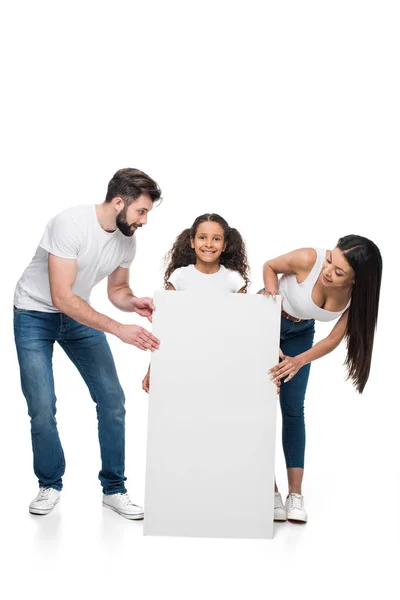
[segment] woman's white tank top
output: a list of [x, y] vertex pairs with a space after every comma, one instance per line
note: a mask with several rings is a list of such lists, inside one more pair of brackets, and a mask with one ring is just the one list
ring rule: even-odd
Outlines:
[[315, 284], [320, 274], [326, 255], [326, 250], [315, 248], [317, 255], [316, 261], [308, 276], [302, 283], [298, 283], [295, 274], [285, 274], [280, 278], [279, 285], [279, 294], [285, 297], [284, 298], [282, 309], [292, 316], [299, 319], [313, 319], [327, 322], [336, 319], [341, 316], [350, 305], [350, 300], [342, 311], [335, 312], [326, 310], [321, 308], [314, 303], [312, 299], [312, 292]]

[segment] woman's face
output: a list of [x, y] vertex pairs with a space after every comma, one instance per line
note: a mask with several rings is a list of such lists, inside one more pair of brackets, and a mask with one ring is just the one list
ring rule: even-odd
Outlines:
[[347, 261], [344, 255], [340, 249], [336, 247], [333, 251], [329, 250], [327, 251], [326, 258], [323, 264], [321, 275], [321, 281], [324, 286], [331, 288], [349, 287], [353, 284], [355, 275], [354, 271]]
[[218, 261], [220, 256], [225, 249], [226, 245], [224, 239], [224, 231], [220, 224], [212, 221], [205, 221], [198, 226], [194, 239], [191, 239], [191, 246], [195, 251], [197, 258], [203, 262], [209, 264]]

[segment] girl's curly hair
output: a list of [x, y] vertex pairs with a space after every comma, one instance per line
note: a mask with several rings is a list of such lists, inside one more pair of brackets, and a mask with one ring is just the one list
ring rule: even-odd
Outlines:
[[165, 261], [166, 268], [164, 278], [164, 286], [167, 290], [169, 277], [176, 269], [196, 263], [196, 256], [195, 251], [191, 246], [191, 242], [195, 237], [199, 225], [204, 222], [209, 221], [216, 222], [222, 227], [226, 244], [225, 251], [219, 256], [219, 263], [229, 269], [238, 271], [243, 278], [245, 282], [244, 292], [246, 292], [250, 282], [249, 275], [250, 271], [248, 263], [245, 244], [242, 237], [237, 229], [229, 227], [228, 223], [220, 215], [213, 213], [207, 213], [196, 218], [190, 229], [185, 229], [176, 239], [171, 250], [166, 254]]

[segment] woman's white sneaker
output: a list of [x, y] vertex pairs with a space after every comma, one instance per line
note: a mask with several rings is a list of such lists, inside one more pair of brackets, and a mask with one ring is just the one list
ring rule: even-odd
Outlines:
[[287, 498], [285, 503], [287, 515], [287, 519], [291, 521], [303, 522], [307, 522], [308, 517], [304, 507], [304, 500], [302, 495], [294, 493], [291, 493]]
[[41, 487], [38, 494], [34, 500], [30, 503], [29, 508], [30, 514], [45, 515], [51, 512], [55, 506], [60, 500], [60, 492], [53, 488], [45, 487]]
[[274, 497], [274, 521], [286, 521], [287, 519], [286, 509], [283, 503], [281, 495], [279, 492], [275, 492]]
[[117, 494], [107, 495], [103, 494], [103, 506], [109, 509], [113, 510], [122, 516], [128, 519], [134, 519], [138, 520], [144, 518], [144, 512], [142, 508], [132, 503], [129, 497], [128, 493], [115, 493]]

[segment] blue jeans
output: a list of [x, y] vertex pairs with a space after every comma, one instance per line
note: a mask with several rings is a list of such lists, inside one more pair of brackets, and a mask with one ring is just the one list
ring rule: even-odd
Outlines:
[[[304, 468], [304, 460], [306, 436], [305, 431], [304, 408], [304, 402], [311, 364], [302, 367], [293, 378], [286, 383], [281, 380], [280, 402], [282, 414], [282, 440], [287, 468]], [[295, 356], [308, 350], [312, 347], [314, 338], [314, 320], [301, 321], [296, 323], [281, 317], [280, 347], [284, 354], [290, 356]]]
[[51, 313], [25, 310], [14, 308], [14, 332], [20, 370], [22, 390], [28, 404], [28, 413], [31, 419], [31, 430], [34, 465], [34, 471], [39, 481], [39, 487], [50, 487], [58, 490], [62, 490], [62, 479], [65, 469], [65, 459], [57, 428], [56, 417], [56, 398], [54, 388], [52, 361], [54, 342], [58, 342], [82, 376], [96, 405], [102, 466], [99, 476], [105, 495], [127, 491], [124, 484], [125, 440], [125, 397], [119, 382], [113, 358], [105, 334], [81, 324], [62, 313]]

